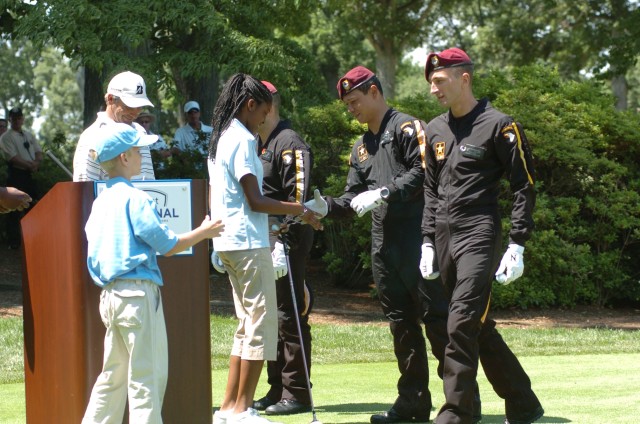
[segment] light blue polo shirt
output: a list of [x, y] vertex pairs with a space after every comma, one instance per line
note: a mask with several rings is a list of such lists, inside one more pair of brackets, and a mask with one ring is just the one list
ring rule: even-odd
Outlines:
[[136, 188], [126, 178], [116, 177], [106, 181], [106, 187], [94, 201], [85, 229], [88, 242], [88, 254], [87, 263], [89, 272], [96, 285], [103, 287], [117, 278], [130, 279], [148, 279], [161, 286], [163, 281], [157, 262], [156, 253], [165, 254], [175, 246], [178, 241], [178, 236], [161, 222], [155, 207], [155, 203], [148, 194]]
[[225, 229], [221, 236], [213, 239], [214, 251], [228, 251], [253, 249], [269, 247], [268, 230], [268, 214], [252, 211], [247, 201], [239, 179], [248, 174], [256, 175], [261, 194], [262, 192], [263, 166], [257, 155], [257, 140], [240, 121], [234, 119], [228, 128], [222, 134], [218, 143], [215, 161], [209, 159], [208, 164], [211, 189], [211, 212], [212, 220], [222, 219]]

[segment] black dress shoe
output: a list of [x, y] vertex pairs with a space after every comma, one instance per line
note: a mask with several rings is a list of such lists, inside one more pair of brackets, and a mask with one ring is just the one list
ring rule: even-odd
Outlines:
[[276, 402], [271, 400], [268, 396], [264, 396], [264, 397], [258, 400], [253, 402], [253, 409], [255, 409], [259, 411], [263, 411], [267, 409], [269, 407], [275, 404]]
[[401, 415], [396, 412], [392, 407], [390, 410], [385, 412], [381, 414], [375, 414], [371, 416], [370, 421], [371, 424], [378, 424], [401, 423], [425, 423], [429, 422], [429, 415], [421, 416], [410, 417]]
[[311, 406], [294, 400], [284, 399], [270, 406], [265, 409], [265, 415], [288, 415], [302, 413], [311, 411]]
[[531, 424], [541, 418], [544, 414], [544, 410], [541, 405], [532, 411], [527, 412], [519, 415], [515, 417], [509, 417], [505, 418], [504, 424]]

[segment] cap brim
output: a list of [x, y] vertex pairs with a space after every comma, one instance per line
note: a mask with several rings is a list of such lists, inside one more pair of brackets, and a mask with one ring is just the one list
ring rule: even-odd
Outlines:
[[141, 134], [140, 138], [136, 144], [136, 146], [141, 147], [148, 146], [153, 144], [158, 141], [158, 135], [154, 134]]
[[147, 98], [120, 97], [120, 100], [127, 106], [131, 108], [137, 108], [147, 106], [154, 107], [154, 106]]

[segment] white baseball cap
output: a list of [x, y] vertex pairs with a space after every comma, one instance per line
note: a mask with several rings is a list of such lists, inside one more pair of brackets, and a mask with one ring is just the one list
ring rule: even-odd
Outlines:
[[191, 110], [194, 109], [198, 109], [196, 110], [200, 111], [200, 107], [198, 102], [191, 100], [193, 101], [188, 101], [184, 106], [184, 112], [187, 113]]
[[129, 71], [128, 71], [117, 74], [110, 80], [107, 90], [107, 94], [111, 94], [120, 98], [126, 106], [133, 108], [148, 106], [153, 107], [146, 94], [146, 86], [143, 78], [139, 75]]
[[95, 137], [93, 149], [98, 153], [97, 162], [100, 163], [110, 160], [125, 152], [133, 147], [149, 146], [158, 140], [158, 135], [148, 135], [138, 131], [130, 125], [122, 123], [114, 123], [105, 125], [95, 132]]

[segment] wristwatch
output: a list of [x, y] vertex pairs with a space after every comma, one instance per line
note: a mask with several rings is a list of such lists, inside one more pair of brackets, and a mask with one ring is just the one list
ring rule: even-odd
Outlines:
[[380, 191], [380, 195], [381, 197], [384, 201], [388, 201], [388, 198], [390, 193], [388, 188], [386, 187], [382, 187]]

